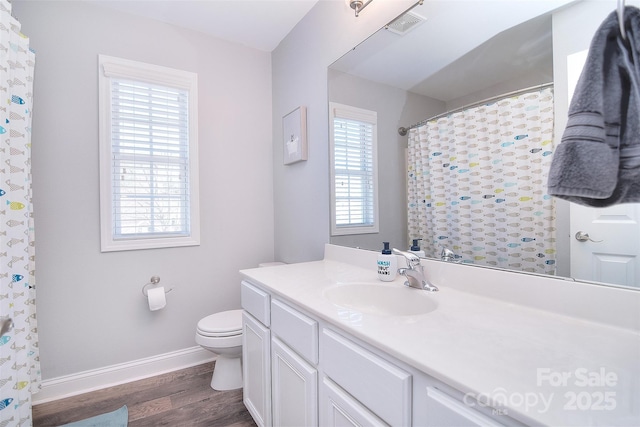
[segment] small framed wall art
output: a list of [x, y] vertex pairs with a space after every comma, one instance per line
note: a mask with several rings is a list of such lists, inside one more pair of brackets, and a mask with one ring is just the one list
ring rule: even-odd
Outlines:
[[306, 121], [306, 106], [300, 106], [283, 117], [283, 160], [285, 165], [292, 164], [301, 161], [307, 161], [308, 155]]

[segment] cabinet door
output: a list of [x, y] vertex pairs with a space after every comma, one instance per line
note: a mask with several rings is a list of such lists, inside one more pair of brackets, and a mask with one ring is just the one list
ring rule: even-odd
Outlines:
[[384, 427], [389, 426], [332, 381], [326, 377], [323, 380], [321, 388], [321, 425], [329, 427]]
[[272, 391], [273, 425], [280, 427], [290, 426], [295, 427], [305, 426], [310, 427], [318, 425], [318, 402], [317, 371], [292, 350], [278, 339], [273, 336], [272, 341]]
[[412, 375], [407, 372], [349, 339], [325, 327], [321, 335], [320, 350], [320, 357], [323, 373], [388, 424], [396, 426], [407, 426], [412, 425], [411, 411], [412, 393]]
[[433, 387], [427, 387], [426, 399], [425, 403], [428, 416], [427, 426], [450, 427], [464, 426], [491, 427], [504, 426], [466, 404]]
[[244, 311], [243, 316], [243, 402], [259, 427], [271, 426], [271, 405], [270, 382], [271, 371], [270, 352], [270, 331]]

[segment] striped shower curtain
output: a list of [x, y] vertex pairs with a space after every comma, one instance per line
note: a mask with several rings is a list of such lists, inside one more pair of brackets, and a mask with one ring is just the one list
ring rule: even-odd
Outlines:
[[0, 253], [0, 318], [12, 318], [14, 328], [0, 338], [0, 426], [31, 426], [31, 394], [40, 388], [40, 372], [35, 304], [34, 235], [31, 196], [31, 121], [35, 56], [29, 48], [29, 39], [20, 33], [20, 23], [11, 16], [11, 5], [5, 0], [0, 0], [0, 141]]
[[432, 120], [410, 131], [408, 150], [408, 240], [423, 238], [422, 246], [428, 257], [439, 257], [443, 247], [454, 250], [460, 262], [492, 266], [546, 274], [555, 274], [555, 213], [554, 200], [546, 193], [547, 175], [553, 151], [553, 88], [534, 90], [454, 113]]

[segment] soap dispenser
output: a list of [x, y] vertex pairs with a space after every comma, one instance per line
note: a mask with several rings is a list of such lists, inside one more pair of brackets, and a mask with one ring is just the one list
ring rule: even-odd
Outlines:
[[378, 256], [377, 262], [378, 270], [378, 278], [382, 281], [392, 281], [396, 278], [397, 272], [397, 257], [393, 255], [391, 250], [389, 247], [389, 242], [383, 242], [384, 248]]
[[420, 247], [418, 241], [423, 239], [413, 239], [413, 243], [409, 251], [422, 258], [426, 257], [425, 253]]

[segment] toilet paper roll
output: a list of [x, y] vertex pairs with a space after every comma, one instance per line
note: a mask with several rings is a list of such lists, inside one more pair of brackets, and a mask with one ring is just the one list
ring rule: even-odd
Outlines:
[[152, 311], [160, 310], [166, 306], [166, 296], [164, 287], [155, 287], [157, 288], [148, 289], [147, 293], [149, 308]]

